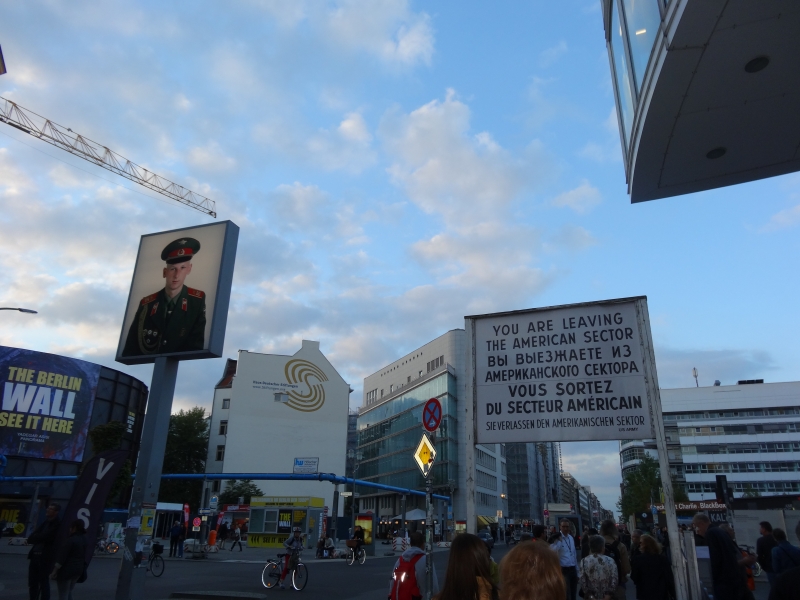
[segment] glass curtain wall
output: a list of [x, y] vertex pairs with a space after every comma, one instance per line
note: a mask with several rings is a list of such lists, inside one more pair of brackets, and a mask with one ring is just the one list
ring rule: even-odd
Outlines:
[[646, 70], [661, 23], [661, 16], [657, 0], [623, 0], [623, 4], [628, 35], [629, 47], [632, 61], [637, 93], [640, 92]]
[[611, 46], [616, 82], [619, 113], [621, 120], [626, 156], [629, 144], [634, 112], [634, 100], [629, 71], [625, 51], [625, 37], [621, 17], [619, 13], [620, 8], [619, 2], [613, 1], [611, 8]]

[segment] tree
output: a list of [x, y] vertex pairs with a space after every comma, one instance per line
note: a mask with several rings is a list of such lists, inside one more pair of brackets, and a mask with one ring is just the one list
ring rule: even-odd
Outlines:
[[[205, 472], [205, 467], [209, 435], [205, 409], [200, 407], [195, 407], [187, 411], [181, 410], [175, 414], [171, 415], [162, 472], [166, 474], [179, 473], [199, 474]], [[165, 479], [160, 483], [159, 502], [188, 503], [193, 511], [201, 508], [202, 480]]]
[[250, 480], [236, 480], [226, 482], [225, 490], [219, 496], [219, 504], [239, 504], [239, 497], [244, 499], [244, 504], [249, 504], [253, 496], [263, 496], [262, 490]]
[[[118, 421], [112, 421], [92, 428], [88, 433], [94, 454], [120, 448], [126, 429], [126, 425]], [[106, 506], [113, 506], [118, 497], [132, 485], [132, 474], [131, 461], [127, 460], [122, 467], [110, 490]], [[124, 496], [120, 501], [123, 506], [127, 504]]]
[[[650, 512], [651, 501], [659, 501], [661, 497], [661, 491], [662, 483], [658, 460], [646, 454], [637, 466], [632, 469], [625, 475], [623, 483], [623, 493], [617, 505], [625, 520], [631, 515], [638, 515], [643, 512]], [[675, 502], [687, 502], [688, 498], [682, 487], [673, 478], [672, 483]]]
[[744, 484], [743, 496], [741, 497], [748, 498], [756, 498], [761, 496], [760, 492], [756, 489], [750, 483]]

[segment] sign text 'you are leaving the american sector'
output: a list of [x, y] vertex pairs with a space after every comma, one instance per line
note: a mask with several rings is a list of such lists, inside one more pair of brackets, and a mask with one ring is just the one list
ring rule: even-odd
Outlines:
[[475, 367], [477, 443], [638, 439], [652, 437], [646, 378], [646, 372], [655, 373], [655, 365], [645, 365], [642, 349], [640, 327], [650, 327], [644, 319], [637, 321], [636, 302], [647, 302], [642, 298], [628, 301], [613, 301], [475, 317]]

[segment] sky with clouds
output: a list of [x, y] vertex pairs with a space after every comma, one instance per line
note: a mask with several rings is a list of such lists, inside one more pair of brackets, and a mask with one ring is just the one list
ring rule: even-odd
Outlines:
[[[627, 196], [599, 0], [500, 3], [464, 2], [254, 0], [225, 3], [104, 2], [35, 0], [4, 4], [0, 40], [9, 73], [0, 77], [0, 95], [105, 145], [141, 165], [215, 200], [219, 219], [232, 219], [241, 229], [224, 356], [234, 358], [238, 349], [293, 355], [303, 339], [320, 340], [321, 349], [355, 390], [351, 405], [361, 404], [363, 377], [448, 330], [462, 327], [464, 315], [647, 294], [662, 388], [695, 385], [690, 370], [697, 367], [701, 386], [754, 378], [776, 381], [798, 380], [798, 279], [791, 264], [800, 244], [800, 178], [798, 174], [633, 206]], [[211, 219], [3, 125], [0, 134], [0, 305], [36, 308], [39, 316], [0, 312], [0, 344], [69, 355], [109, 365], [149, 382], [150, 366], [124, 367], [113, 360], [140, 235], [205, 223]], [[616, 442], [563, 444], [564, 467], [593, 489], [608, 509], [617, 501], [620, 477]], [[224, 359], [182, 363], [174, 407], [209, 406]]]

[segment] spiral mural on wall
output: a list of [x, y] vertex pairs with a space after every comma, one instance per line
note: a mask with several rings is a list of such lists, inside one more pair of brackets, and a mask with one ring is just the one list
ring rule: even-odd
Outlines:
[[325, 400], [325, 394], [322, 382], [329, 381], [322, 370], [311, 362], [301, 359], [294, 359], [287, 362], [285, 368], [285, 375], [288, 383], [295, 384], [305, 384], [308, 393], [294, 390], [288, 391], [289, 401], [287, 405], [296, 410], [304, 412], [312, 412], [321, 408]]

